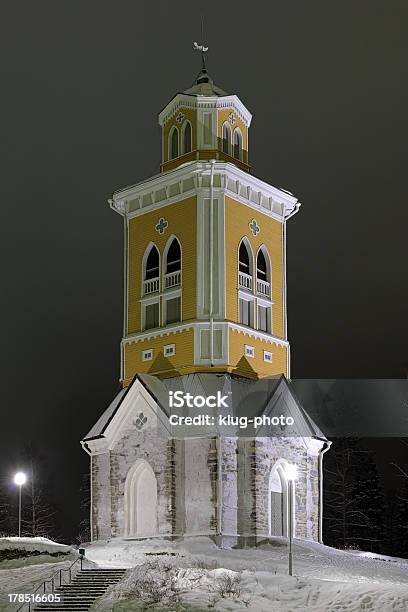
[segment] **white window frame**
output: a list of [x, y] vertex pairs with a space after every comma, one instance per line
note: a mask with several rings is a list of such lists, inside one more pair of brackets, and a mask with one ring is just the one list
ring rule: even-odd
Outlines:
[[271, 363], [273, 362], [273, 355], [271, 351], [264, 350], [263, 353], [263, 358], [264, 362]]
[[[155, 329], [161, 328], [161, 312], [160, 297], [157, 293], [151, 296], [153, 297], [147, 297], [142, 300], [141, 307], [141, 329], [144, 331], [149, 331]], [[157, 327], [146, 330], [146, 307], [153, 304], [158, 302], [159, 308], [159, 324]]]
[[244, 347], [244, 353], [246, 357], [254, 358], [255, 356], [255, 349], [253, 346], [245, 344]]
[[[254, 296], [251, 294], [247, 293], [244, 291], [239, 290], [238, 293], [238, 322], [239, 324], [252, 329], [255, 329], [255, 317], [257, 316], [257, 312], [255, 312], [255, 307], [256, 305]], [[252, 321], [250, 320], [250, 324], [248, 325], [240, 321], [239, 312], [239, 300], [241, 299], [252, 303], [252, 315], [251, 319], [252, 317]]]
[[175, 344], [168, 344], [170, 345], [165, 345], [163, 348], [163, 353], [165, 357], [172, 356], [176, 354], [176, 351]]
[[[265, 333], [272, 334], [273, 332], [273, 313], [272, 308], [273, 302], [267, 299], [257, 297], [256, 302], [256, 329], [258, 329], [261, 333]], [[269, 309], [269, 313], [270, 329], [267, 331], [261, 330], [259, 329], [258, 320], [258, 307], [261, 306], [268, 309]]]
[[153, 359], [153, 348], [149, 349], [142, 350], [142, 360], [143, 362], [150, 361]]
[[[169, 289], [165, 291], [167, 292], [163, 295], [162, 302], [162, 326], [165, 327], [169, 325], [179, 325], [183, 320], [183, 305], [182, 292], [180, 286], [175, 289]], [[180, 298], [180, 320], [175, 323], [167, 323], [166, 318], [167, 320], [167, 303], [168, 301], [176, 298]]]

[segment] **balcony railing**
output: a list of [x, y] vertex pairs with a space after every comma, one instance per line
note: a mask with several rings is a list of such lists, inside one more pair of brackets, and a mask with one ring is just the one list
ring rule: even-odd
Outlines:
[[252, 290], [252, 276], [240, 271], [239, 272], [239, 286], [246, 289], [251, 290]]
[[159, 278], [157, 277], [158, 278], [147, 279], [149, 280], [144, 280], [143, 287], [143, 291], [144, 295], [154, 293], [159, 291]]
[[256, 287], [257, 289], [257, 293], [264, 296], [268, 298], [270, 298], [271, 293], [270, 292], [270, 283], [266, 281], [259, 279], [257, 279]]
[[165, 289], [167, 289], [175, 287], [181, 285], [181, 270], [180, 270], [166, 274], [165, 275], [164, 279]]

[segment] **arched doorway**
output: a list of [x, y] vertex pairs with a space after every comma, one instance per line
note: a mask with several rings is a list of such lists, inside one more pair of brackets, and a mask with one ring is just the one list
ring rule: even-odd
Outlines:
[[286, 461], [280, 459], [273, 467], [270, 474], [269, 485], [269, 534], [273, 536], [288, 536], [288, 520], [289, 492], [288, 481], [285, 472]]
[[134, 466], [129, 471], [126, 479], [125, 488], [125, 535], [130, 536], [145, 537], [157, 534], [157, 480], [151, 467], [147, 461], [143, 460], [138, 460]]

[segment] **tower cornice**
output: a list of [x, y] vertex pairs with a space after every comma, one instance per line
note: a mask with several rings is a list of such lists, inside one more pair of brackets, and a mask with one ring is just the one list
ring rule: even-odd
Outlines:
[[[183, 198], [201, 194], [203, 190], [209, 189], [211, 162], [194, 161], [181, 166], [172, 171], [156, 175], [146, 180], [115, 192], [109, 202], [111, 208], [120, 214], [129, 218], [135, 217], [167, 206]], [[227, 162], [215, 162], [214, 167], [214, 192], [223, 193], [236, 199], [245, 205], [254, 209], [281, 222], [298, 211], [300, 204], [298, 198], [289, 192], [273, 186]]]
[[178, 111], [180, 107], [184, 107], [194, 109], [220, 109], [233, 107], [244, 124], [249, 127], [252, 119], [252, 115], [242, 102], [236, 95], [220, 96], [199, 96], [191, 94], [181, 93], [177, 93], [170, 101], [159, 114], [158, 120], [161, 127]]

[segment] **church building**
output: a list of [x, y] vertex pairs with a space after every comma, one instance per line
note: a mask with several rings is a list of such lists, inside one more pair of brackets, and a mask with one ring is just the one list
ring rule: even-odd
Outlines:
[[[295, 537], [321, 541], [322, 523], [322, 460], [330, 444], [297, 400], [290, 383], [290, 347], [287, 335], [286, 275], [286, 222], [297, 213], [301, 204], [293, 194], [262, 181], [249, 171], [249, 140], [251, 114], [238, 97], [217, 88], [207, 71], [202, 50], [203, 66], [192, 87], [174, 96], [158, 115], [162, 136], [162, 160], [159, 174], [115, 192], [109, 202], [112, 209], [124, 219], [124, 316], [120, 374], [121, 390], [81, 442], [91, 461], [91, 539], [165, 537], [208, 535], [220, 546], [253, 543], [272, 536], [287, 536], [291, 527]], [[191, 429], [173, 424], [170, 398], [177, 390], [192, 397], [226, 396], [228, 407], [184, 408], [179, 414], [192, 416], [206, 412], [212, 415], [212, 422]], [[276, 417], [280, 425], [242, 428], [236, 426], [220, 427], [216, 418], [220, 413], [234, 417]], [[289, 482], [295, 465], [297, 477], [293, 485]], [[290, 425], [282, 424], [281, 416], [290, 417]]]

